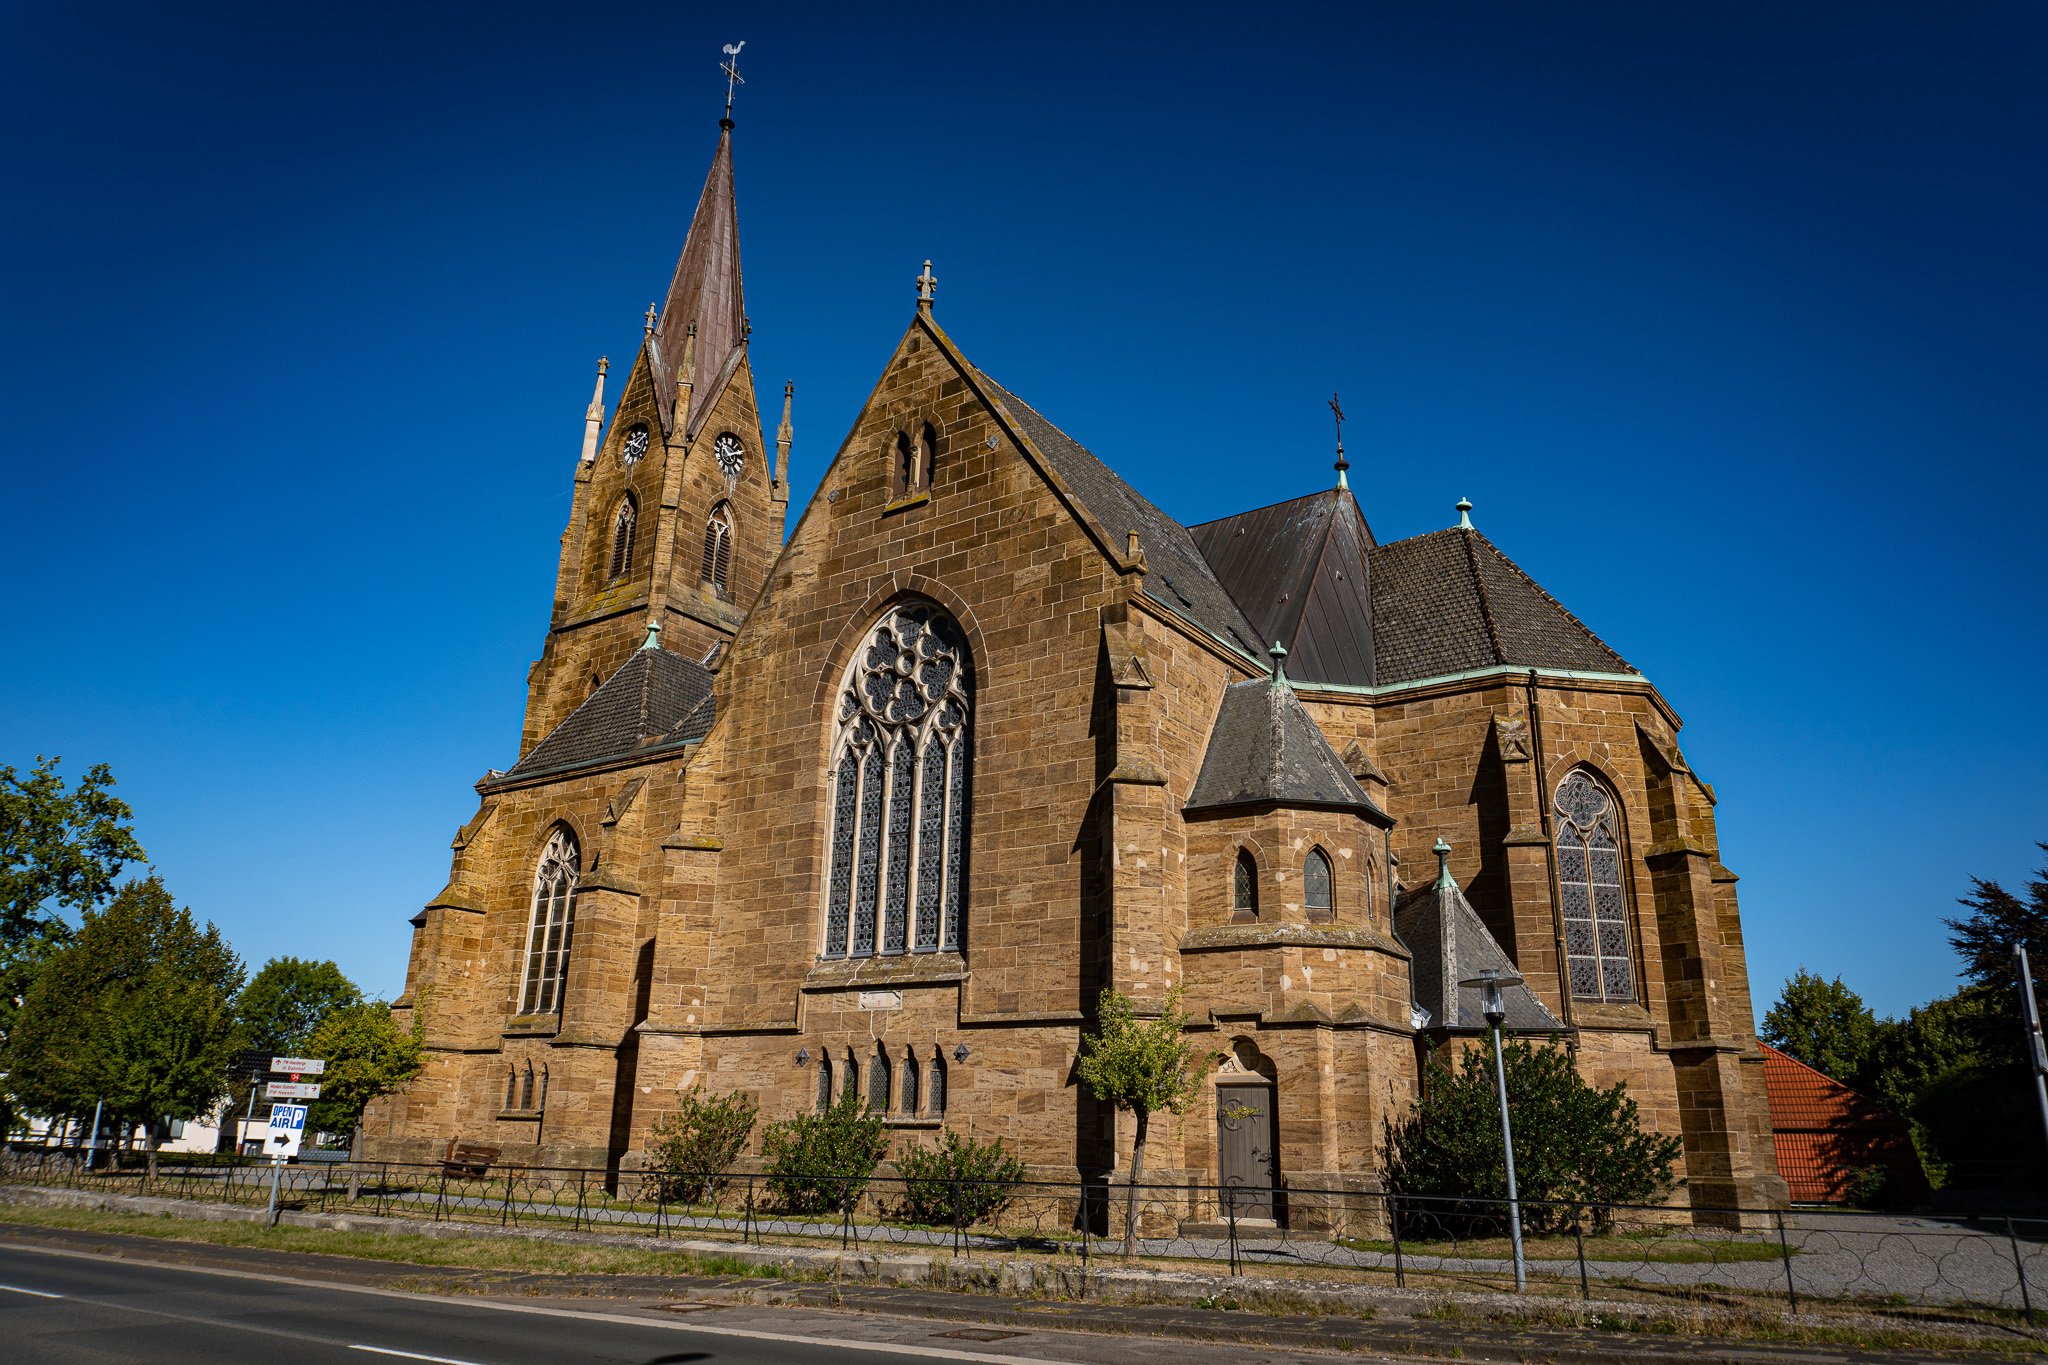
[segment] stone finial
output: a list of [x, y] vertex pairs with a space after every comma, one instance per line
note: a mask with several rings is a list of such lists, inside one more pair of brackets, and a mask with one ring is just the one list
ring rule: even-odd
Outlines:
[[599, 443], [604, 413], [604, 383], [608, 368], [608, 358], [601, 357], [598, 363], [596, 379], [592, 398], [586, 410], [586, 429], [580, 458], [582, 463], [589, 464], [595, 460]]
[[1439, 866], [1435, 886], [1439, 889], [1455, 889], [1456, 883], [1452, 878], [1448, 868], [1448, 859], [1452, 847], [1440, 837], [1435, 842], [1431, 850], [1438, 859]]
[[650, 302], [645, 313], [643, 334], [644, 338], [650, 338], [655, 327], [657, 315], [656, 303]]
[[918, 307], [921, 312], [930, 312], [935, 294], [936, 280], [932, 273], [932, 261], [928, 259], [923, 262], [923, 271], [916, 281], [918, 288]]
[[1470, 530], [1475, 529], [1469, 515], [1474, 505], [1467, 499], [1461, 497], [1456, 505], [1456, 509], [1460, 515], [1460, 520], [1457, 529]]
[[651, 618], [647, 623], [645, 640], [641, 646], [641, 650], [654, 650], [659, 648], [659, 640], [663, 627], [661, 620], [657, 618]]
[[793, 442], [793, 429], [791, 418], [793, 395], [793, 381], [786, 381], [781, 419], [777, 432], [777, 456], [774, 474], [774, 484], [777, 489], [786, 490], [787, 485], [789, 453]]
[[1284, 669], [1284, 660], [1288, 652], [1280, 641], [1276, 640], [1268, 651], [1272, 664], [1271, 678], [1273, 682], [1284, 684], [1287, 680]]

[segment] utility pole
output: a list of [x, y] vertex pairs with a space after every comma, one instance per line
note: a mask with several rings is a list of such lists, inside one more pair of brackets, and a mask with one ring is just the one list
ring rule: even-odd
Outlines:
[[2027, 1033], [2028, 1060], [2036, 1085], [2038, 1102], [2044, 1126], [2044, 1135], [2048, 1135], [2048, 1046], [2044, 1046], [2043, 1029], [2032, 981], [2028, 956], [2024, 944], [2015, 943], [2013, 951], [2017, 961], [2023, 1016]]

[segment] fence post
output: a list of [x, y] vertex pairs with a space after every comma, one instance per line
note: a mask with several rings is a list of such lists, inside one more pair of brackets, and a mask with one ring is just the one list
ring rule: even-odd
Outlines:
[[1405, 1278], [1401, 1237], [1401, 1228], [1397, 1195], [1389, 1191], [1387, 1198], [1389, 1223], [1393, 1247], [1396, 1288], [1405, 1287]]
[[956, 1256], [961, 1254], [963, 1249], [961, 1185], [959, 1177], [955, 1176], [952, 1182], [952, 1201], [953, 1251]]
[[1572, 1214], [1582, 1301], [1590, 1300], [1590, 1294], [1583, 1235], [1582, 1214], [1580, 1206], [1575, 1202], [1572, 1207]]
[[1236, 1188], [1226, 1186], [1224, 1189], [1226, 1218], [1228, 1227], [1228, 1256], [1231, 1276], [1236, 1276], [1240, 1273], [1236, 1207], [1237, 1193]]
[[1773, 1211], [1787, 1284], [1790, 1311], [1795, 1314], [1799, 1311], [1792, 1265], [1782, 1211]]
[[587, 1171], [578, 1169], [578, 1194], [574, 1220], [572, 1230], [580, 1230], [584, 1219], [586, 1190]]
[[385, 1203], [388, 1186], [388, 1162], [380, 1162], [378, 1186], [378, 1212], [381, 1217], [385, 1212]]
[[2020, 1294], [2026, 1320], [2031, 1325], [2035, 1320], [2022, 1252], [2017, 1241], [2012, 1217], [2009, 1215], [2004, 1219], [2010, 1248], [2014, 1259]]
[[444, 1211], [447, 1176], [446, 1166], [444, 1164], [440, 1175], [434, 1219], [437, 1222], [442, 1220]]
[[758, 1229], [755, 1224], [755, 1176], [749, 1173], [747, 1180], [745, 1207], [743, 1218], [743, 1245], [759, 1241]]
[[508, 1167], [505, 1178], [505, 1188], [501, 1210], [501, 1227], [508, 1225], [513, 1191], [513, 1174]]

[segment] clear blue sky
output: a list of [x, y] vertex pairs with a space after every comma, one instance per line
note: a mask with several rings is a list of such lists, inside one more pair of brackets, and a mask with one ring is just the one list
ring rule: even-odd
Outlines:
[[795, 498], [806, 500], [910, 313], [918, 263], [934, 258], [941, 320], [973, 357], [1189, 523], [1307, 491], [1329, 480], [1328, 393], [1343, 390], [1355, 487], [1382, 541], [1448, 525], [1463, 494], [1483, 530], [1657, 683], [1684, 717], [1687, 755], [1719, 792], [1724, 859], [1738, 871], [1758, 1001], [1800, 963], [1844, 978], [1889, 1012], [1953, 988], [1940, 920], [1974, 873], [2020, 882], [2048, 831], [2040, 522], [2048, 480], [2048, 4], [1514, 3], [1113, 9], [590, 5], [10, 5], [0, 16], [0, 452], [0, 762], [110, 762], [157, 868], [249, 958], [329, 955], [378, 993], [400, 989], [412, 914], [438, 889], [476, 777], [515, 758], [527, 665], [540, 648], [594, 359], [627, 362], [670, 271], [717, 132], [720, 43], [746, 38], [735, 148], [756, 365], [766, 391], [797, 381]]

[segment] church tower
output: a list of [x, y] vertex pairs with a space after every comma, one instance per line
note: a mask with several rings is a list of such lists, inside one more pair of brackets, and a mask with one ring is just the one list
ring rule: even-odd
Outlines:
[[743, 291], [732, 156], [733, 123], [728, 113], [663, 304], [648, 309], [642, 344], [606, 430], [603, 403], [605, 361], [588, 412], [568, 525], [563, 535], [549, 635], [529, 675], [529, 697], [520, 748], [523, 757], [622, 665], [658, 623], [661, 647], [704, 661], [732, 638], [780, 549], [786, 515], [790, 389], [786, 387], [776, 458], [769, 460], [757, 401]]

